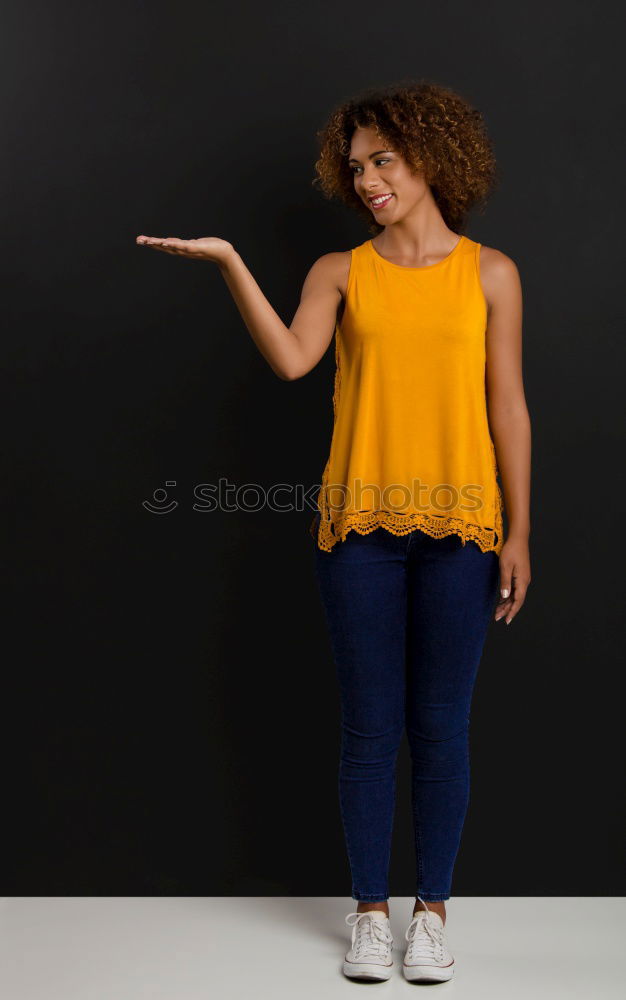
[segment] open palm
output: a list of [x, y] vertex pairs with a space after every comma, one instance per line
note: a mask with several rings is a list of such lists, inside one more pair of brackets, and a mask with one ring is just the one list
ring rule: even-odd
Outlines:
[[153, 237], [145, 235], [140, 235], [135, 238], [138, 245], [145, 245], [160, 251], [199, 260], [206, 260], [218, 262], [223, 261], [233, 249], [232, 244], [220, 238], [214, 237], [205, 237], [197, 239], [184, 240], [174, 237]]

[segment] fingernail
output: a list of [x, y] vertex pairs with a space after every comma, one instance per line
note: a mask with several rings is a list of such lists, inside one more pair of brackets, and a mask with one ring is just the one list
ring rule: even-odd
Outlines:
[[506, 589], [502, 589], [501, 593], [504, 598], [508, 597], [509, 595], [509, 590], [505, 588]]
[[511, 619], [509, 618], [505, 620], [507, 625], [511, 622]]

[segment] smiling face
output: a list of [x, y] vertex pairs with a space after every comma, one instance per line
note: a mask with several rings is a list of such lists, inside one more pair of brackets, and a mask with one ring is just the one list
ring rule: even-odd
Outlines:
[[353, 173], [355, 193], [369, 208], [377, 222], [385, 226], [404, 218], [424, 199], [432, 196], [423, 171], [412, 171], [410, 166], [400, 153], [389, 148], [387, 143], [371, 128], [355, 128], [352, 136], [349, 157], [349, 166]]

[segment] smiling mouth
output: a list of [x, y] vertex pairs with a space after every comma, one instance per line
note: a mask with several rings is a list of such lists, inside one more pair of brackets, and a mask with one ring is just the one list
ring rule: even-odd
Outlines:
[[369, 204], [374, 210], [378, 210], [385, 207], [391, 200], [394, 197], [393, 194], [388, 194], [386, 195], [377, 196], [374, 198], [368, 198]]

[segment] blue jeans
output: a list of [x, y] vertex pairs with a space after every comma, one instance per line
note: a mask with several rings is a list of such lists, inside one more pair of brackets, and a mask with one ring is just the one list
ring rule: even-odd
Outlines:
[[389, 899], [388, 875], [395, 804], [396, 759], [405, 725], [412, 762], [412, 809], [417, 870], [415, 893], [428, 902], [450, 898], [453, 871], [469, 800], [469, 722], [471, 698], [486, 635], [499, 595], [499, 558], [495, 552], [482, 552], [472, 540], [463, 545], [457, 534], [435, 540], [417, 528], [405, 536], [395, 536], [380, 526], [365, 536], [352, 531], [329, 552], [319, 549], [315, 540], [314, 565], [339, 683], [341, 707], [341, 747], [339, 767], [339, 799], [347, 852], [352, 878], [352, 899], [371, 902]]

